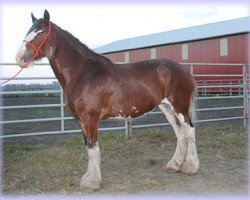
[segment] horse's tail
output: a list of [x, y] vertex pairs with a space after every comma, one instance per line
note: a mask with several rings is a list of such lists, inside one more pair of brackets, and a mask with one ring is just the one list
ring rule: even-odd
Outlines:
[[191, 120], [193, 124], [194, 126], [197, 118], [196, 113], [196, 102], [197, 98], [196, 100], [197, 93], [197, 90], [196, 83], [194, 89], [190, 102], [190, 105], [189, 112], [191, 119]]

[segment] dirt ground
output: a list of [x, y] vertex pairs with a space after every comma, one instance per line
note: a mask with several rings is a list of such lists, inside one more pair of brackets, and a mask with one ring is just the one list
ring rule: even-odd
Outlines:
[[[129, 138], [125, 139], [123, 134], [113, 133], [101, 134], [99, 141], [102, 155], [101, 168], [103, 181], [102, 188], [94, 194], [97, 195], [144, 194], [171, 195], [247, 195], [248, 186], [247, 149], [248, 136], [245, 129], [228, 125], [226, 126], [197, 129], [197, 145], [199, 157], [201, 164], [199, 172], [196, 175], [190, 176], [165, 170], [164, 167], [174, 154], [176, 140], [172, 131], [151, 129], [153, 130], [142, 131]], [[87, 166], [87, 155], [82, 138], [79, 134], [70, 136], [66, 139], [60, 139], [52, 144], [42, 144], [38, 145], [22, 144], [18, 144], [10, 142], [5, 142], [3, 150], [4, 161], [2, 190], [4, 194], [64, 194], [83, 195], [90, 194], [79, 190], [79, 180], [86, 170]]]

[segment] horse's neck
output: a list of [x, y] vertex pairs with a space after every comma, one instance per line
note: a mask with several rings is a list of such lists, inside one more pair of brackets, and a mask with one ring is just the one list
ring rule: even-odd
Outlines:
[[54, 37], [55, 37], [53, 49], [53, 54], [49, 59], [50, 64], [57, 78], [61, 85], [64, 89], [69, 85], [70, 80], [73, 80], [79, 71], [79, 68], [81, 68], [81, 72], [84, 72], [86, 66], [84, 65], [91, 54], [91, 51], [86, 48], [86, 51], [84, 48], [76, 47], [73, 44], [64, 34], [59, 31], [58, 27], [55, 28]]

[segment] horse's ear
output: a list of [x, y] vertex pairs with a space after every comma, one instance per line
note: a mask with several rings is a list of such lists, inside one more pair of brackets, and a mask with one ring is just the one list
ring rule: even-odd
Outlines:
[[50, 20], [50, 16], [48, 11], [45, 9], [44, 14], [44, 22], [48, 24]]
[[37, 19], [33, 14], [32, 12], [31, 14], [32, 22], [34, 23]]

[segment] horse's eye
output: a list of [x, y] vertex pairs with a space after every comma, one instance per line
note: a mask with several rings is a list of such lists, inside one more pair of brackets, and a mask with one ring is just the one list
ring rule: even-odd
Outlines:
[[42, 32], [39, 32], [38, 35], [43, 35], [44, 34], [43, 30]]

